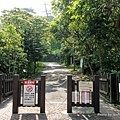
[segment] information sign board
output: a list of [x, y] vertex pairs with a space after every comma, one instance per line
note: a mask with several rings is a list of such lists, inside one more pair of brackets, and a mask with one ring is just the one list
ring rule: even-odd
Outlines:
[[80, 81], [79, 84], [79, 90], [82, 91], [93, 91], [93, 82], [91, 81]]
[[35, 106], [35, 95], [36, 97], [35, 93], [36, 81], [34, 80], [24, 80], [24, 86], [23, 99], [23, 106]]

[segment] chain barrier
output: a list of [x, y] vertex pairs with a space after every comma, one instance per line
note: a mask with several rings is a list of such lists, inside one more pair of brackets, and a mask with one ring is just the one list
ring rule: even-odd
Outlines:
[[67, 81], [66, 79], [64, 82], [58, 85], [53, 85], [53, 87], [59, 87], [66, 83]]

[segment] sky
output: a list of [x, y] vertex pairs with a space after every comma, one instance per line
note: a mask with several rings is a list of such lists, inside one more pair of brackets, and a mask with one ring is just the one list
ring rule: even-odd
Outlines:
[[0, 11], [13, 9], [13, 8], [17, 7], [15, 8], [30, 8], [34, 9], [35, 12], [39, 15], [46, 16], [45, 8], [45, 4], [46, 2], [46, 7], [48, 12], [50, 13], [50, 8], [51, 6], [50, 2], [53, 0], [0, 0]]

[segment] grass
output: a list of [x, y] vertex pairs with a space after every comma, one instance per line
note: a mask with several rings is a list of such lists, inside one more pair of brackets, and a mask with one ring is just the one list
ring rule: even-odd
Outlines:
[[[86, 81], [92, 81], [93, 80], [92, 76], [88, 75], [84, 75], [84, 74], [80, 72], [80, 68], [77, 66], [75, 66], [75, 70], [74, 71], [74, 66], [72, 65], [68, 66], [66, 66], [70, 71], [70, 74], [76, 75], [81, 79], [79, 80]], [[66, 65], [62, 64], [64, 66]]]

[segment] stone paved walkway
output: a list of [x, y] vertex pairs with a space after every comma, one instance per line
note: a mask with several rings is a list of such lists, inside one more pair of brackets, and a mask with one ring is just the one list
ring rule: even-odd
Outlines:
[[[8, 98], [1, 104], [0, 105], [0, 120], [120, 120], [120, 110], [118, 110], [112, 107], [113, 106], [105, 103], [101, 100], [100, 103], [100, 113], [98, 114], [94, 114], [94, 110], [92, 107], [86, 108], [88, 107], [73, 107], [73, 113], [69, 114], [67, 114], [67, 96], [66, 81], [66, 77], [68, 73], [68, 71], [67, 69], [60, 66], [59, 64], [55, 63], [46, 63], [47, 66], [43, 72], [46, 76], [46, 113], [44, 114], [40, 114], [40, 108], [38, 107], [19, 107], [19, 113], [17, 114], [12, 114], [12, 96]], [[73, 76], [73, 79], [79, 79], [75, 76]]]

